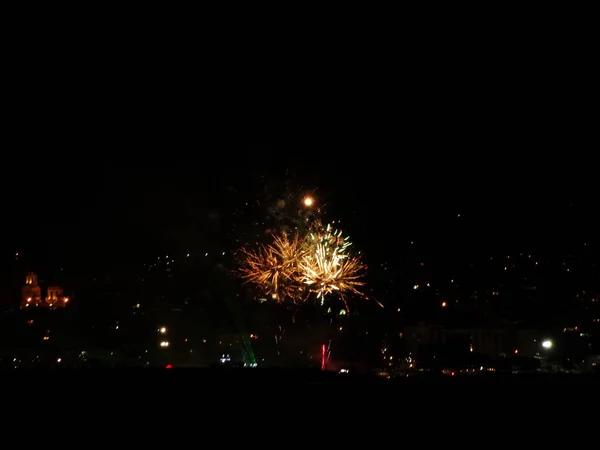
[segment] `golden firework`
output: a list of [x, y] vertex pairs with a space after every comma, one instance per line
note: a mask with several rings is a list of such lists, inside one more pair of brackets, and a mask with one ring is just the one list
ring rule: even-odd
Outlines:
[[359, 258], [353, 257], [340, 252], [338, 248], [330, 249], [323, 243], [319, 242], [314, 245], [311, 251], [306, 253], [300, 261], [299, 268], [301, 276], [299, 281], [308, 286], [310, 291], [316, 293], [318, 298], [323, 303], [326, 296], [335, 293], [344, 299], [344, 294], [352, 293], [358, 295], [362, 295], [358, 288], [365, 283], [361, 281], [365, 268]]
[[305, 251], [297, 235], [291, 240], [284, 234], [280, 236], [273, 236], [273, 244], [260, 246], [255, 250], [241, 249], [241, 262], [238, 273], [244, 282], [252, 284], [258, 288], [265, 294], [271, 297], [275, 302], [282, 302], [289, 300], [295, 303], [302, 300], [307, 291], [298, 281], [299, 277], [298, 268], [298, 261], [302, 258]]
[[255, 250], [241, 249], [240, 254], [240, 265], [237, 273], [244, 282], [254, 285], [263, 294], [278, 302], [290, 301], [296, 303], [305, 302], [312, 292], [323, 304], [327, 296], [334, 295], [344, 301], [347, 294], [362, 295], [358, 288], [364, 285], [363, 278], [366, 268], [359, 258], [350, 253], [351, 242], [348, 237], [343, 236], [341, 230], [334, 229], [331, 225], [324, 226], [316, 220], [309, 228], [308, 234], [302, 238], [297, 232], [291, 240], [286, 234], [273, 235], [273, 242], [269, 245], [259, 245]]

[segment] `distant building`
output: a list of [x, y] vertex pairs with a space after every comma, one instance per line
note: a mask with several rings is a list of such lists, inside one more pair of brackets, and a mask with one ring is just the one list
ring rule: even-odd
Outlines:
[[57, 286], [52, 286], [47, 288], [46, 304], [49, 308], [64, 307], [69, 301], [68, 297], [64, 296], [63, 289]]
[[45, 299], [42, 299], [41, 288], [38, 284], [37, 275], [31, 271], [26, 277], [26, 282], [22, 289], [21, 309], [40, 307], [52, 309], [65, 307], [69, 303], [70, 298], [64, 295], [63, 289], [58, 286], [52, 286], [48, 287]]
[[37, 275], [32, 272], [27, 274], [26, 278], [26, 282], [22, 289], [22, 294], [21, 309], [29, 307], [36, 307], [41, 305], [42, 301], [41, 288], [38, 284]]
[[423, 324], [405, 327], [403, 334], [407, 350], [416, 353], [421, 345], [444, 344], [455, 338], [461, 338], [469, 348], [473, 352], [494, 356], [511, 354], [515, 355], [533, 357], [539, 349], [539, 344], [536, 340], [536, 332], [532, 330], [524, 330], [509, 326], [488, 327], [454, 328]]

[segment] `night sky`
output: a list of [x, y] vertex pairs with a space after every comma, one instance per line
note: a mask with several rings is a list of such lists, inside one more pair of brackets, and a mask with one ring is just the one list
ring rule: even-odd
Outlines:
[[[459, 143], [437, 141], [438, 147], [426, 144], [332, 143], [252, 145], [194, 145], [187, 157], [178, 157], [163, 150], [139, 158], [87, 153], [87, 160], [73, 161], [67, 156], [32, 158], [5, 170], [2, 182], [7, 214], [2, 262], [6, 268], [13, 267], [18, 252], [20, 268], [36, 271], [49, 279], [118, 273], [125, 278], [160, 255], [214, 252], [226, 252], [223, 263], [230, 268], [232, 252], [272, 226], [268, 209], [280, 198], [292, 205], [308, 193], [313, 194], [330, 220], [341, 220], [341, 228], [352, 237], [356, 249], [362, 251], [375, 283], [411, 284], [405, 268], [425, 261], [439, 278], [450, 276], [460, 264], [477, 263], [487, 258], [524, 252], [558, 260], [573, 255], [595, 258], [598, 246], [598, 185], [592, 159], [578, 159], [557, 144], [552, 152], [543, 149], [551, 143], [546, 137], [535, 151], [512, 151], [504, 141], [486, 151], [471, 144], [466, 151], [450, 150]], [[3, 284], [14, 283], [12, 271], [6, 271]]]
[[[378, 20], [345, 21], [339, 13], [325, 38], [305, 24], [296, 31], [297, 46], [250, 20], [253, 31], [239, 39], [230, 23], [213, 30], [203, 26], [190, 37], [182, 25], [172, 34], [161, 21], [129, 20], [125, 37], [108, 20], [96, 29], [83, 18], [75, 31], [43, 16], [44, 27], [34, 25], [30, 12], [9, 36], [3, 61], [0, 188], [2, 226], [0, 241], [0, 309], [6, 345], [27, 348], [13, 329], [40, 345], [66, 343], [69, 348], [134, 348], [145, 351], [156, 344], [156, 326], [169, 326], [174, 351], [200, 349], [199, 342], [214, 344], [201, 358], [217, 362], [223, 337], [265, 336], [262, 353], [277, 355], [268, 364], [313, 358], [310, 347], [322, 352], [325, 335], [336, 358], [381, 363], [383, 348], [409, 349], [411, 325], [424, 324], [450, 330], [534, 330], [570, 357], [566, 342], [577, 338], [577, 347], [598, 354], [600, 279], [600, 179], [597, 124], [598, 80], [592, 37], [578, 19], [576, 31], [538, 11], [534, 15], [516, 14], [523, 23], [465, 10], [460, 20], [430, 12], [420, 22], [405, 14], [391, 27]], [[301, 221], [306, 196], [312, 196], [324, 222], [337, 224], [367, 267], [361, 296], [338, 297], [334, 292], [323, 302], [303, 284], [308, 300], [300, 304], [275, 304], [285, 296], [262, 292], [235, 276], [240, 248], [270, 242], [270, 234]], [[62, 313], [19, 306], [26, 272], [37, 272], [42, 292], [57, 284], [68, 298]], [[249, 36], [265, 33], [265, 43], [251, 47]], [[135, 30], [138, 23], [147, 23], [148, 31]], [[335, 30], [343, 22], [348, 30]]]
[[[170, 46], [163, 35], [148, 34], [143, 42], [134, 34], [111, 40], [104, 31], [84, 40], [55, 25], [49, 33], [19, 33], [9, 49], [3, 105], [7, 114], [3, 122], [5, 149], [0, 174], [4, 214], [2, 266], [6, 267], [18, 251], [34, 270], [54, 271], [65, 266], [81, 271], [112, 270], [115, 264], [146, 259], [162, 252], [204, 247], [204, 242], [230, 244], [233, 212], [266, 194], [277, 198], [287, 185], [291, 192], [313, 191], [369, 257], [371, 266], [383, 263], [393, 264], [412, 252], [450, 260], [473, 253], [535, 251], [551, 254], [579, 251], [584, 242], [593, 244], [598, 226], [598, 173], [596, 159], [595, 115], [588, 113], [597, 93], [595, 67], [581, 30], [537, 32], [527, 19], [515, 26], [467, 20], [465, 28], [445, 17], [433, 24], [403, 24], [399, 49], [387, 47], [393, 40], [374, 32], [377, 45], [349, 45], [350, 59], [341, 47], [310, 65], [289, 59], [263, 77], [262, 71], [219, 63], [198, 66], [184, 42]], [[261, 88], [266, 82], [268, 94], [279, 92], [290, 108], [270, 108]], [[235, 226], [241, 234], [245, 218], [237, 216]], [[268, 145], [250, 145], [243, 142], [276, 142]], [[292, 102], [284, 91], [299, 97]], [[261, 81], [252, 86], [253, 75]], [[256, 97], [245, 103], [246, 94]]]
[[[160, 256], [224, 252], [223, 265], [232, 267], [231, 253], [274, 225], [269, 222], [269, 207], [283, 198], [289, 206], [311, 192], [330, 220], [339, 221], [369, 266], [370, 286], [385, 291], [387, 283], [412, 287], [410, 268], [424, 262], [439, 279], [447, 279], [462, 266], [492, 258], [523, 253], [552, 259], [560, 264], [572, 255], [597, 260], [599, 220], [595, 122], [588, 110], [595, 92], [588, 88], [595, 82], [589, 56], [562, 45], [534, 46], [498, 38], [489, 46], [470, 41], [468, 46], [452, 48], [439, 41], [411, 45], [398, 67], [385, 55], [386, 64], [372, 60], [372, 70], [349, 70], [338, 78], [308, 76], [293, 89], [306, 102], [290, 103], [290, 115], [275, 110], [266, 116], [255, 99], [239, 110], [234, 78], [195, 72], [173, 58], [167, 66], [156, 67], [163, 54], [130, 58], [121, 51], [111, 56], [82, 51], [74, 66], [67, 53], [39, 60], [45, 76], [16, 63], [5, 102], [8, 113], [4, 123], [6, 151], [0, 170], [4, 225], [0, 259], [3, 298], [11, 298], [26, 269], [38, 272], [43, 279], [65, 284], [64, 278], [99, 277], [109, 273], [128, 278]], [[281, 127], [271, 116], [284, 120]], [[242, 142], [274, 142], [260, 145]]]

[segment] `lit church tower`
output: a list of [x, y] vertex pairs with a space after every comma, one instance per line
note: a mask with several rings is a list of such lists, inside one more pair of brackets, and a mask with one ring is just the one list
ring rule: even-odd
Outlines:
[[26, 283], [22, 288], [22, 292], [21, 309], [40, 306], [42, 302], [41, 293], [41, 289], [38, 283], [36, 273], [31, 272], [26, 275]]
[[66, 306], [69, 301], [69, 298], [63, 295], [63, 289], [57, 286], [52, 286], [47, 289], [46, 303], [49, 308], [58, 308]]

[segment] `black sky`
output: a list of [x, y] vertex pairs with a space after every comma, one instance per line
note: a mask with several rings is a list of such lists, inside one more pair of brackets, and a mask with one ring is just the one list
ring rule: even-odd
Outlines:
[[[562, 37], [531, 34], [524, 40], [503, 32], [484, 42], [480, 35], [458, 30], [435, 38], [423, 30], [412, 34], [406, 31], [402, 46], [392, 51], [387, 46], [355, 47], [347, 61], [320, 61], [318, 66], [287, 62], [252, 83], [249, 68], [201, 64], [182, 47], [118, 45], [111, 53], [98, 38], [87, 47], [69, 39], [59, 52], [38, 44], [36, 54], [16, 50], [5, 85], [4, 155], [0, 171], [0, 190], [3, 201], [2, 265], [9, 267], [17, 251], [32, 269], [54, 271], [63, 266], [89, 272], [113, 270], [114, 266], [138, 263], [165, 252], [230, 246], [253, 220], [234, 214], [248, 202], [283, 195], [285, 185], [293, 192], [314, 191], [333, 219], [338, 220], [374, 263], [391, 262], [415, 251], [426, 257], [450, 260], [475, 254], [527, 251], [555, 254], [576, 252], [584, 242], [596, 246], [599, 224], [596, 120], [592, 111], [597, 92], [593, 60], [582, 45], [568, 45]], [[265, 92], [277, 93], [278, 103], [268, 103]]]
[[443, 256], [450, 252], [466, 253], [533, 250], [549, 253], [568, 251], [584, 241], [596, 241], [598, 213], [592, 159], [574, 160], [571, 153], [559, 151], [514, 154], [506, 152], [419, 150], [399, 142], [395, 144], [317, 142], [304, 144], [279, 144], [256, 146], [244, 144], [216, 145], [197, 143], [195, 154], [182, 159], [172, 158], [167, 151], [157, 150], [154, 158], [134, 160], [103, 159], [74, 164], [67, 159], [48, 157], [30, 162], [26, 177], [18, 170], [5, 171], [3, 190], [8, 221], [5, 231], [8, 252], [19, 252], [36, 264], [74, 264], [109, 270], [115, 261], [138, 261], [164, 251], [184, 251], [184, 247], [201, 248], [203, 243], [221, 239], [224, 245], [231, 245], [233, 225], [243, 240], [244, 227], [262, 213], [235, 214], [248, 202], [286, 196], [286, 188], [300, 197], [304, 192], [314, 192], [332, 220], [339, 220], [365, 251], [386, 261], [406, 251], [407, 242], [417, 241], [425, 255]]

